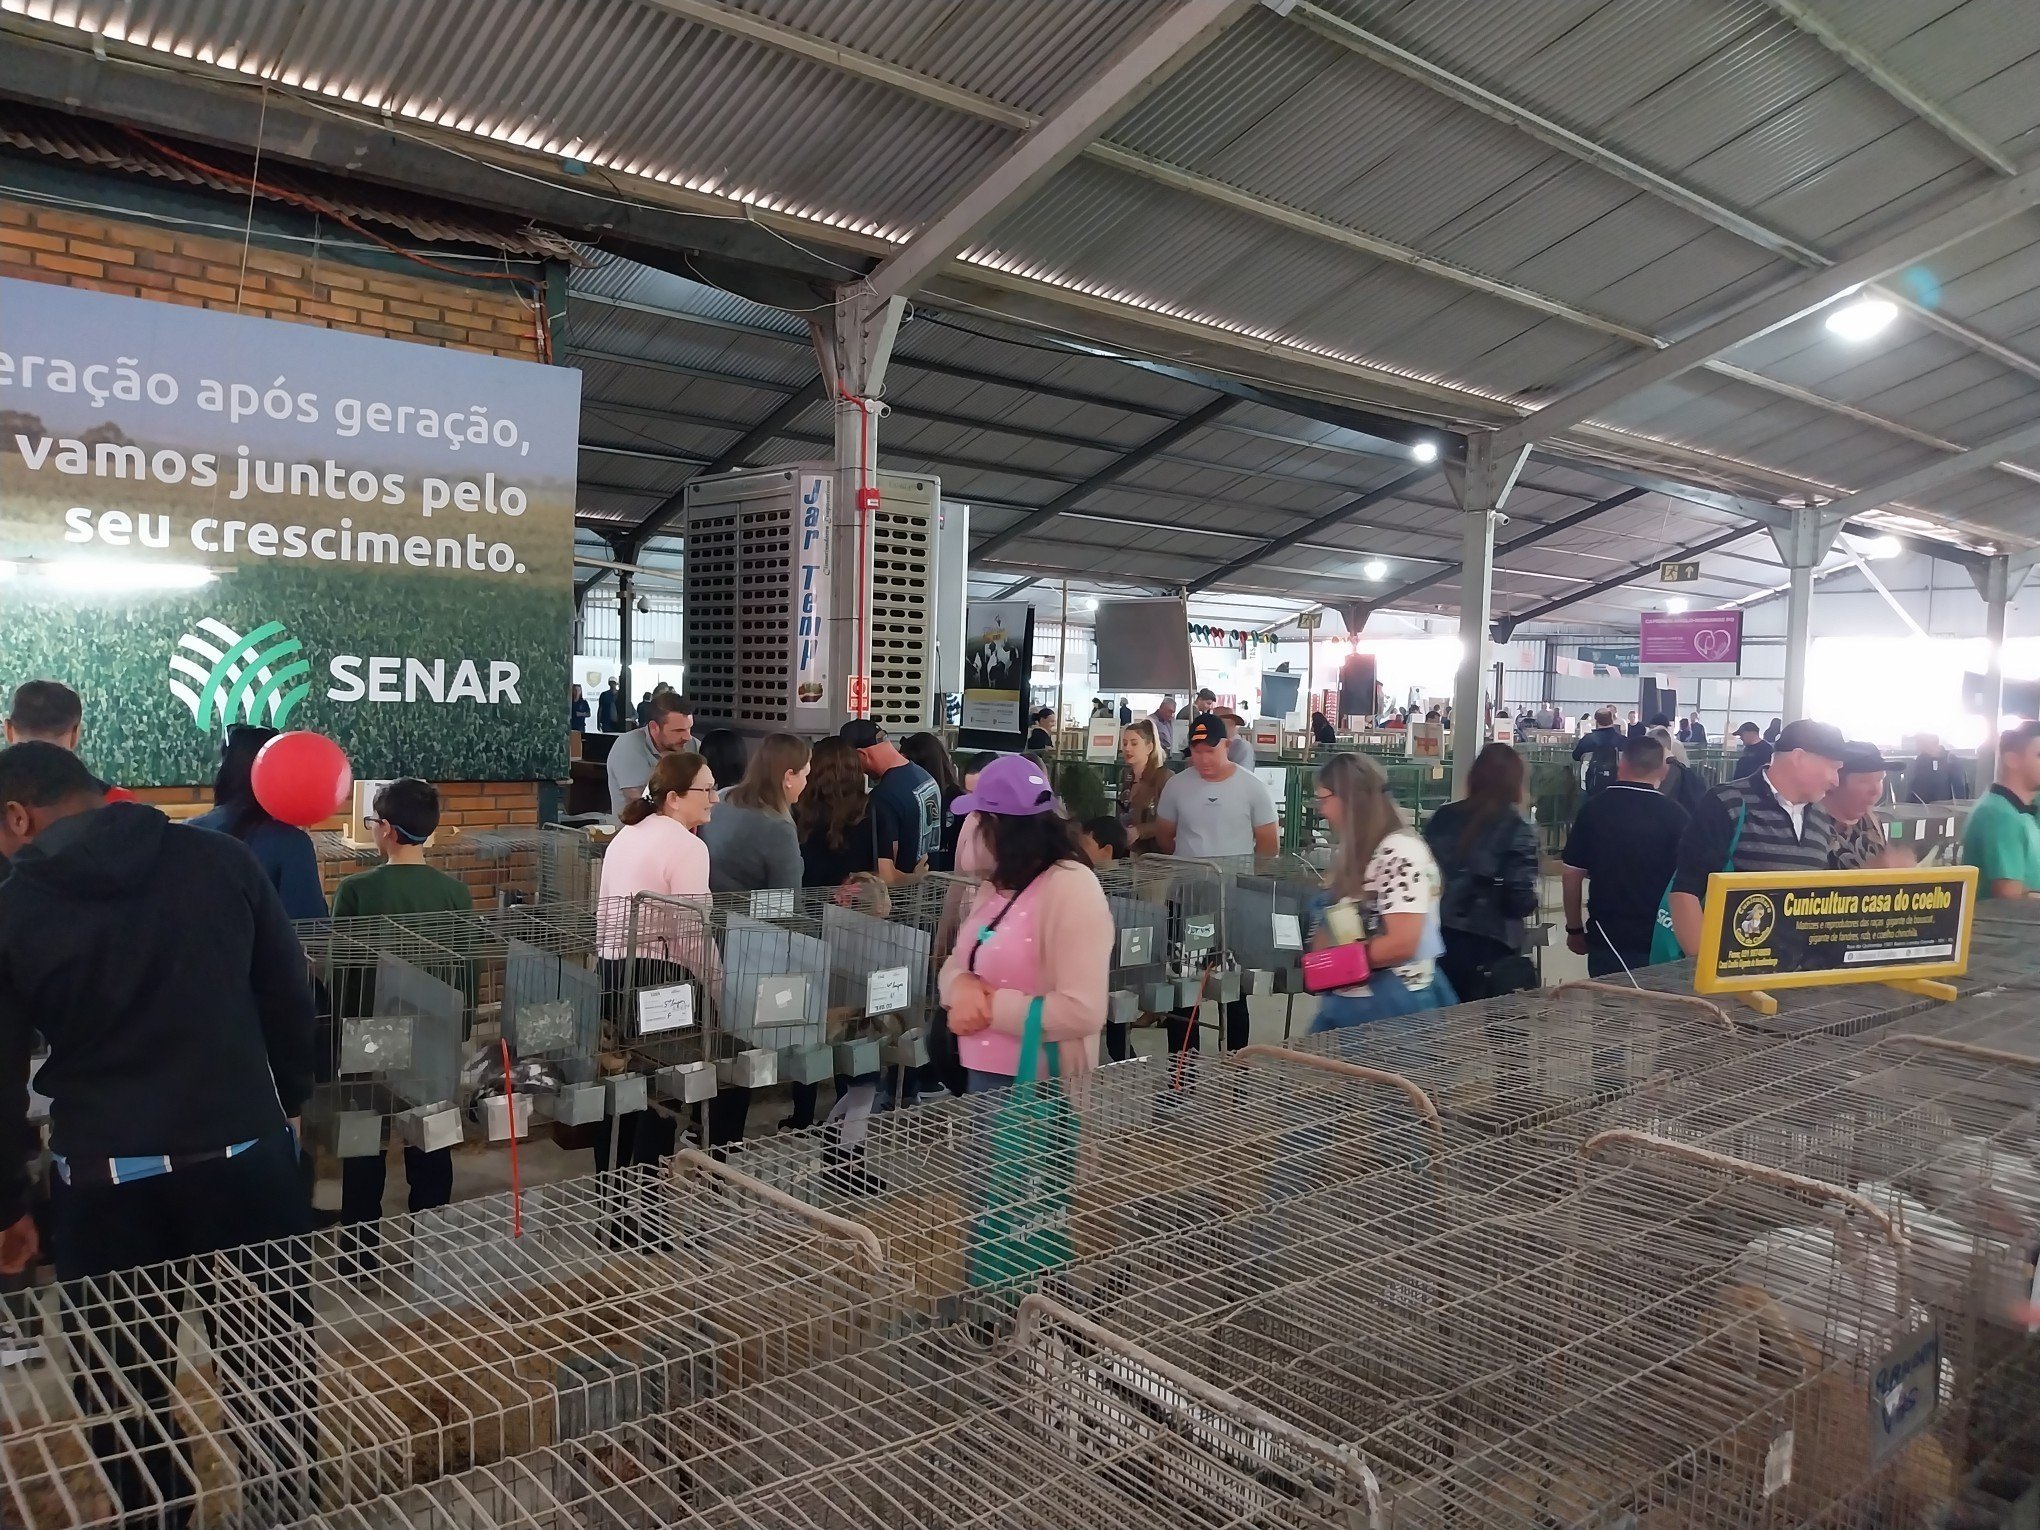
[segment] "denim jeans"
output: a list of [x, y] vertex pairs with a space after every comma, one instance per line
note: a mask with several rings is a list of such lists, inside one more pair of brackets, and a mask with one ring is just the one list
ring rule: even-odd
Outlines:
[[1457, 998], [1442, 972], [1436, 972], [1430, 985], [1413, 991], [1393, 969], [1375, 971], [1370, 978], [1366, 995], [1328, 994], [1321, 996], [1310, 1029], [1311, 1034], [1358, 1026], [1456, 1004]]
[[967, 1069], [967, 1094], [978, 1094], [996, 1092], [1010, 1088], [1014, 1082], [1014, 1076], [974, 1069]]

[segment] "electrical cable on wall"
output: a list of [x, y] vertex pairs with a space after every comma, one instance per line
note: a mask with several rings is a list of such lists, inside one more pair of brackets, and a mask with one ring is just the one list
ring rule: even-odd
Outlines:
[[550, 336], [544, 323], [544, 288], [541, 280], [518, 273], [479, 270], [467, 272], [407, 249], [373, 231], [354, 218], [320, 199], [203, 161], [132, 127], [122, 131], [154, 152], [197, 171], [235, 183], [330, 218], [397, 258], [464, 280], [503, 281], [531, 291], [539, 321], [537, 335], [541, 362], [552, 363]]

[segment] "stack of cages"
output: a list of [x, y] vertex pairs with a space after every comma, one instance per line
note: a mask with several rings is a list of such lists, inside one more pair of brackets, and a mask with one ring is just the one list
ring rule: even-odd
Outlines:
[[519, 903], [475, 912], [300, 922], [299, 934], [312, 968], [320, 1015], [314, 1046], [319, 1080], [306, 1114], [312, 1138], [344, 1159], [385, 1152], [385, 1121], [400, 1140], [427, 1151], [450, 1148], [474, 1135], [495, 1142], [528, 1135], [534, 1120], [571, 1105], [571, 1095], [595, 1081], [605, 1003], [596, 959], [597, 923], [587, 905]]
[[928, 1040], [939, 972], [975, 888], [971, 879], [936, 873], [897, 887], [861, 877], [838, 889], [772, 889], [718, 896], [712, 901], [724, 972], [718, 1026], [724, 1040], [720, 1068], [725, 1083], [753, 1088], [779, 1081], [811, 1087], [835, 1080], [872, 1091], [861, 1110], [913, 1100], [930, 1057]]
[[1246, 980], [1227, 943], [1225, 874], [1216, 862], [1147, 855], [1113, 863], [1098, 870], [1115, 927], [1107, 1024], [1123, 1027], [1148, 1017], [1200, 1011], [1206, 1001], [1222, 1005], [1244, 997]]
[[[721, 725], [748, 734], [832, 732], [851, 715], [868, 716], [895, 734], [943, 724], [936, 710], [943, 645], [961, 643], [967, 511], [941, 503], [939, 479], [879, 472], [875, 508], [843, 503], [832, 464], [802, 464], [696, 480], [684, 490], [683, 524], [687, 541], [685, 665], [698, 726]], [[864, 701], [852, 706], [852, 681], [863, 681]]]
[[646, 1530], [680, 1527], [720, 1530], [887, 1530], [910, 1525], [963, 1524], [1026, 1527], [1113, 1526], [1133, 1530], [1292, 1530], [1335, 1524], [1386, 1530], [1375, 1483], [1362, 1462], [1223, 1392], [1182, 1376], [1066, 1309], [1036, 1298], [1015, 1343], [990, 1352], [943, 1331], [906, 1337], [800, 1372], [376, 1501], [305, 1520], [304, 1530], [375, 1530], [419, 1525], [441, 1530]]
[[[747, 1148], [745, 1169], [793, 1195], [873, 1227], [897, 1267], [939, 1312], [961, 1312], [984, 1300], [996, 1308], [1041, 1269], [1153, 1243], [1186, 1242], [1277, 1203], [1417, 1163], [1456, 1162], [1450, 1152], [1583, 1112], [1664, 1079], [1740, 1057], [1752, 1047], [1718, 1007], [1704, 1000], [1589, 992], [1494, 1002], [1418, 1016], [1397, 1027], [1333, 1033], [1289, 1046], [1251, 1045], [1237, 1052], [1136, 1058], [1048, 1090], [1038, 1106], [1003, 1095], [973, 1096], [875, 1120], [853, 1164], [827, 1130], [788, 1134]], [[1032, 1142], [1043, 1156], [1030, 1191], [1052, 1232], [1041, 1259], [1016, 1272], [1004, 1260], [1006, 1213], [987, 1219], [984, 1189]], [[1150, 909], [1166, 908], [1164, 897], [1135, 901]], [[1466, 1192], [1477, 1200], [1485, 1186], [1476, 1178]], [[1553, 1020], [1550, 1038], [1532, 1021]]]
[[0, 1386], [0, 1520], [43, 1530], [188, 1523], [264, 1530], [545, 1450], [601, 1449], [602, 1432], [699, 1406], [862, 1353], [896, 1336], [909, 1316], [868, 1232], [784, 1202], [690, 1149], [666, 1169], [640, 1168], [467, 1203], [343, 1233], [323, 1233], [60, 1285], [46, 1298], [45, 1343], [54, 1364], [14, 1370]]

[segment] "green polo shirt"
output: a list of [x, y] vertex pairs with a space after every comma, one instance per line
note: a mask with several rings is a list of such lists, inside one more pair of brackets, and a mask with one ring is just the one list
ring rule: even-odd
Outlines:
[[1962, 838], [1962, 861], [1979, 869], [1979, 896], [1990, 897], [1992, 884], [2000, 880], [2019, 882], [2030, 890], [2040, 890], [2040, 820], [1999, 787], [1993, 786], [1975, 805], [1966, 822]]

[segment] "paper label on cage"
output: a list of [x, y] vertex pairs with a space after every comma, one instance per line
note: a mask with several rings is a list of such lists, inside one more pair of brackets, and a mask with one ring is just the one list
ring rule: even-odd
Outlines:
[[1769, 1447], [1765, 1460], [1763, 1496], [1768, 1499], [1791, 1482], [1794, 1436], [1793, 1431], [1785, 1430]]
[[1186, 917], [1184, 925], [1183, 947], [1187, 951], [1202, 951], [1210, 949], [1216, 942], [1216, 915]]
[[911, 968], [899, 966], [874, 970], [867, 979], [867, 997], [866, 1014], [873, 1015], [896, 1012], [908, 1007], [911, 994]]
[[1907, 1332], [1881, 1358], [1872, 1375], [1869, 1399], [1873, 1463], [1880, 1460], [1932, 1425], [1938, 1412], [1940, 1395], [1941, 1347], [1937, 1324], [1930, 1323]]
[[1145, 965], [1153, 960], [1154, 931], [1151, 926], [1137, 926], [1121, 929], [1119, 941], [1119, 963], [1123, 966]]
[[751, 917], [760, 919], [789, 918], [795, 916], [797, 905], [797, 892], [793, 889], [759, 889], [751, 893], [749, 911]]
[[640, 1035], [651, 1035], [673, 1030], [692, 1027], [695, 1023], [694, 993], [692, 984], [684, 982], [656, 988], [640, 990], [637, 995], [639, 1028]]
[[1277, 912], [1273, 914], [1273, 947], [1279, 950], [1301, 950], [1303, 945], [1300, 918], [1293, 913]]

